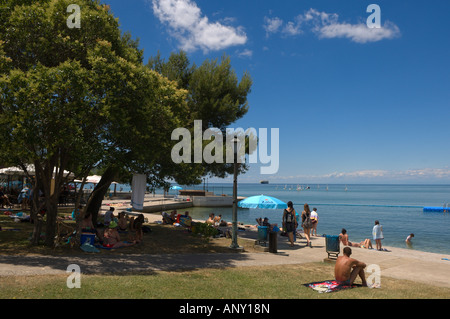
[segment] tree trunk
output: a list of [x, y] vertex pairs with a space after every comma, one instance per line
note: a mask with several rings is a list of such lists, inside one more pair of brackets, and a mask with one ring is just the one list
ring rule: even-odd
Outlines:
[[43, 222], [42, 215], [38, 214], [37, 213], [33, 220], [34, 224], [34, 227], [31, 242], [32, 245], [38, 245], [40, 240], [40, 236], [42, 231]]
[[33, 191], [33, 197], [30, 209], [30, 214], [34, 227], [31, 242], [32, 245], [38, 245], [40, 240], [40, 236], [42, 229], [43, 221], [42, 216], [39, 212], [41, 208], [40, 205], [39, 198], [40, 186], [39, 179], [36, 179]]
[[45, 245], [49, 247], [53, 247], [54, 245], [55, 238], [56, 234], [56, 224], [58, 208], [58, 197], [56, 193], [60, 193], [55, 190], [55, 192], [49, 199], [46, 195], [46, 210], [47, 208], [46, 217], [47, 221], [46, 222], [46, 228]]
[[119, 172], [119, 168], [114, 166], [109, 166], [106, 170], [102, 175], [102, 177], [99, 182], [94, 189], [90, 196], [86, 207], [85, 212], [91, 214], [94, 227], [97, 223], [99, 210], [100, 210], [103, 199], [109, 188], [111, 184], [114, 180]]

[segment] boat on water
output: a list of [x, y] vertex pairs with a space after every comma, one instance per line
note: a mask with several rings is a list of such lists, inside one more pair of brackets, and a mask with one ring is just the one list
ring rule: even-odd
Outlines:
[[265, 180], [261, 180], [260, 183], [261, 184], [269, 184], [269, 181]]

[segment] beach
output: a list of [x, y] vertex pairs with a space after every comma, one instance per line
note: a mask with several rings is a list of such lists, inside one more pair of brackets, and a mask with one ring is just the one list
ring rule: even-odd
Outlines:
[[[256, 252], [237, 252], [209, 254], [178, 254], [136, 255], [86, 254], [80, 252], [80, 256], [55, 256], [33, 255], [26, 256], [6, 255], [0, 256], [0, 276], [15, 276], [57, 274], [66, 274], [67, 265], [74, 263], [80, 265], [81, 269], [88, 269], [92, 272], [99, 273], [119, 273], [125, 271], [153, 271], [157, 270], [166, 271], [180, 269], [263, 266], [298, 264], [324, 261], [329, 262], [324, 237], [311, 237], [312, 248], [306, 247], [306, 239], [297, 239], [295, 247], [291, 248], [286, 237], [277, 235], [277, 253], [271, 253], [266, 251]], [[442, 287], [450, 287], [450, 254], [443, 254], [426, 252], [387, 246], [382, 246], [390, 251], [379, 251], [352, 247], [352, 257], [362, 261], [369, 265], [377, 265], [381, 271], [381, 288], [383, 284], [383, 277], [387, 277], [424, 283]], [[243, 240], [255, 241], [257, 237], [256, 227], [240, 227], [245, 229], [238, 232], [238, 236]], [[105, 200], [102, 206], [102, 212], [112, 206], [126, 210], [126, 201], [116, 200]], [[162, 219], [160, 213], [143, 213], [149, 225], [160, 223]], [[340, 256], [344, 246], [340, 244]]]
[[[352, 257], [362, 261], [368, 265], [372, 264], [380, 266], [381, 271], [381, 275], [394, 278], [421, 282], [444, 287], [450, 287], [450, 254], [435, 253], [382, 245], [387, 251], [379, 251], [352, 247], [353, 252]], [[293, 264], [311, 262], [320, 262], [327, 258], [325, 239], [324, 237], [312, 237], [312, 242], [313, 248], [305, 247], [306, 243], [306, 239], [297, 239], [296, 245], [293, 249], [289, 247], [287, 238], [278, 236], [278, 254], [273, 254], [268, 252], [260, 253], [243, 253], [247, 258], [236, 260], [229, 265], [235, 267], [255, 265], [264, 265]], [[238, 236], [251, 240], [257, 239], [257, 231], [256, 227], [240, 227], [246, 231], [239, 231]], [[160, 213], [143, 213], [150, 224], [161, 222], [162, 218]], [[214, 266], [214, 264], [209, 264], [210, 257], [204, 256], [192, 256], [193, 264], [205, 262], [207, 267]], [[105, 210], [117, 201], [104, 201], [103, 210]], [[185, 256], [179, 259], [185, 261], [191, 259], [191, 256]], [[169, 199], [164, 201], [166, 204], [175, 203], [177, 202]], [[147, 195], [148, 205], [153, 195]], [[341, 243], [340, 248], [340, 256], [344, 247]], [[256, 225], [256, 221], [253, 223], [244, 223], [248, 225]], [[153, 198], [156, 204], [158, 196]], [[210, 208], [209, 211], [218, 210], [215, 208]], [[200, 219], [196, 221], [204, 222], [206, 220]], [[160, 265], [161, 269], [164, 269], [164, 265]], [[185, 209], [180, 209], [180, 214]]]
[[[263, 194], [277, 198], [285, 202], [292, 201], [297, 212], [301, 213], [304, 204], [308, 203], [311, 210], [316, 206], [319, 217], [318, 234], [338, 235], [344, 227], [348, 231], [350, 241], [358, 242], [368, 238], [372, 238], [372, 230], [375, 220], [379, 220], [383, 228], [384, 238], [383, 245], [400, 248], [407, 248], [405, 240], [410, 233], [416, 234], [412, 246], [413, 251], [417, 250], [442, 254], [450, 254], [450, 246], [446, 243], [450, 242], [450, 213], [424, 212], [422, 207], [429, 206], [441, 206], [450, 201], [450, 185], [424, 185], [344, 184], [302, 184], [271, 184], [265, 185], [254, 183], [238, 183], [238, 196], [246, 197]], [[256, 209], [246, 209], [238, 208], [238, 221], [244, 224], [254, 224], [256, 218], [267, 217], [271, 223], [281, 223], [282, 210]], [[227, 221], [231, 220], [231, 210], [228, 206], [223, 208], [193, 207], [187, 209], [192, 217], [201, 220], [206, 220], [210, 212], [220, 215]], [[231, 195], [232, 183], [209, 183], [209, 190], [218, 195], [222, 194]]]

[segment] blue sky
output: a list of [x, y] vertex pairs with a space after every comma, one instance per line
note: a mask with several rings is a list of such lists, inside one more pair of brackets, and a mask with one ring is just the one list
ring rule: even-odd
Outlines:
[[[206, 59], [220, 58], [223, 54], [230, 56], [232, 65], [239, 77], [247, 70], [253, 79], [252, 91], [249, 97], [250, 109], [246, 116], [231, 127], [248, 128], [279, 128], [279, 168], [277, 174], [261, 175], [259, 164], [252, 164], [248, 173], [238, 178], [242, 182], [259, 182], [262, 178], [274, 183], [450, 183], [450, 17], [450, 1], [355, 0], [277, 1], [255, 0], [227, 1], [207, 0], [104, 0], [119, 19], [122, 30], [131, 32], [133, 38], [139, 38], [146, 60], [160, 51], [162, 57], [167, 57], [173, 52], [184, 48], [192, 62], [199, 64]], [[381, 28], [375, 30], [367, 28], [366, 21], [370, 14], [366, 10], [370, 4], [377, 4], [381, 10]]]

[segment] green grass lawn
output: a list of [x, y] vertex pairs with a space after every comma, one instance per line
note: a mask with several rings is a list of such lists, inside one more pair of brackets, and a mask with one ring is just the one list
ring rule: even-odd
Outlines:
[[324, 263], [312, 263], [310, 264], [279, 266], [249, 267], [218, 269], [204, 269], [188, 271], [143, 273], [114, 275], [81, 275], [80, 282], [82, 287], [68, 289], [67, 284], [67, 276], [61, 275], [56, 276], [6, 277], [0, 278], [0, 298], [5, 299], [23, 298], [52, 299], [141, 299], [145, 298], [156, 299], [347, 299], [425, 299], [448, 298], [450, 289], [437, 287], [400, 280], [382, 278], [381, 289], [357, 288], [331, 293], [320, 294], [302, 285], [306, 283], [333, 278], [333, 265]]
[[[81, 288], [68, 288], [66, 275], [0, 277], [0, 298], [5, 299], [19, 298], [76, 299], [110, 298], [115, 299], [140, 299], [144, 298], [159, 299], [320, 299], [425, 299], [448, 298], [450, 294], [450, 289], [437, 287], [408, 281], [382, 277], [381, 289], [358, 288], [331, 293], [320, 294], [302, 285], [310, 282], [333, 279], [334, 275], [334, 265], [329, 263], [312, 263], [295, 265], [185, 270], [167, 272], [127, 273], [113, 275], [109, 274], [81, 275]], [[110, 251], [101, 251], [106, 254], [131, 254], [204, 253], [214, 253], [229, 252], [230, 240], [224, 238], [207, 241], [178, 228], [151, 224], [152, 232], [144, 235], [144, 243], [137, 246]], [[0, 251], [4, 254], [81, 254], [80, 250], [63, 247], [53, 249], [42, 246], [30, 246], [28, 240], [33, 226], [28, 223], [14, 223], [8, 216], [0, 215], [0, 224], [3, 229], [21, 229], [17, 231], [5, 230], [0, 232]], [[245, 246], [245, 251], [252, 251], [252, 245], [247, 242], [239, 242]]]

